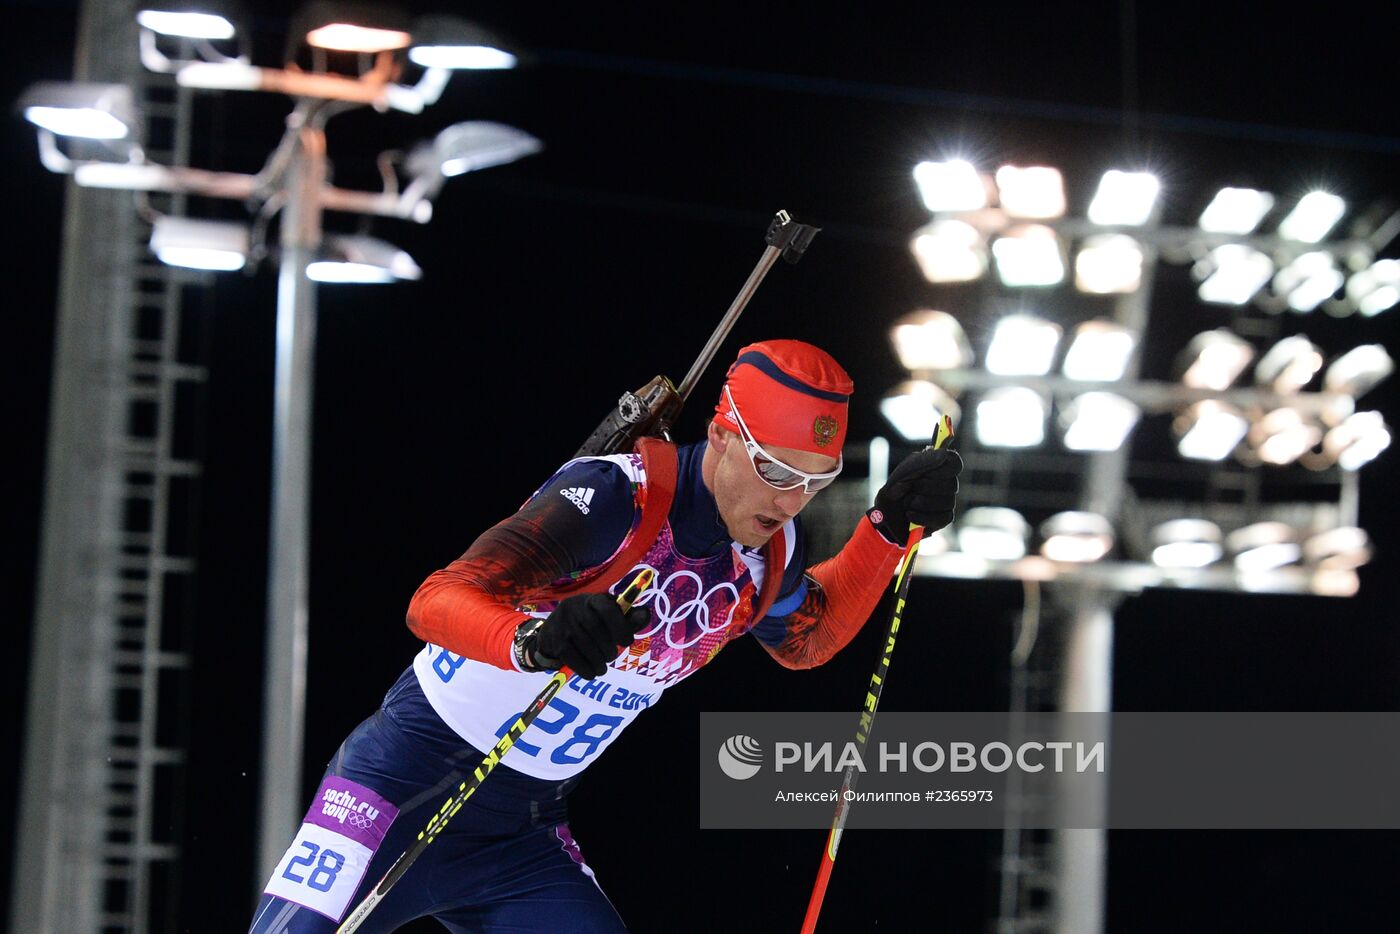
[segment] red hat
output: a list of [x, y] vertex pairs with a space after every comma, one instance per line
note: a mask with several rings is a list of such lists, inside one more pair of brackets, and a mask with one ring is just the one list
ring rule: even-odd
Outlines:
[[791, 339], [753, 343], [741, 349], [726, 378], [727, 395], [722, 390], [716, 408], [715, 424], [738, 434], [739, 428], [728, 401], [731, 395], [746, 428], [758, 443], [838, 457], [846, 437], [849, 398], [854, 386], [849, 376], [833, 357], [813, 345]]

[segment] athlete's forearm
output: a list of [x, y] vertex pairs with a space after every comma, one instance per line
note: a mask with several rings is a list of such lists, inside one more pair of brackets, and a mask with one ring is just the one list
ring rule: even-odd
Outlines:
[[518, 625], [529, 617], [513, 609], [528, 597], [571, 572], [567, 550], [559, 546], [549, 529], [549, 512], [561, 508], [573, 508], [567, 501], [551, 499], [522, 511], [484, 532], [462, 557], [428, 577], [413, 596], [407, 612], [407, 624], [418, 638], [441, 646], [457, 654], [513, 671], [510, 642]]
[[867, 519], [862, 518], [850, 540], [837, 555], [808, 569], [808, 594], [802, 604], [788, 615], [787, 635], [777, 647], [764, 646], [778, 662], [788, 668], [808, 668], [823, 664], [849, 643], [873, 611], [898, 564], [902, 549], [887, 542]]
[[604, 561], [616, 549], [633, 520], [634, 504], [630, 480], [614, 465], [604, 461], [578, 461], [558, 473], [515, 514], [483, 533], [460, 558], [430, 576], [415, 593], [408, 610], [407, 625], [418, 637], [459, 655], [514, 671], [511, 642], [516, 629], [527, 617], [514, 608], [542, 600], [547, 587]]

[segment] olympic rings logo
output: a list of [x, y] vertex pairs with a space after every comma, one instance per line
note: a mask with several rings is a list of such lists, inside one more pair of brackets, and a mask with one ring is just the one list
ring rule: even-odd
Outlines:
[[[704, 636], [729, 628], [739, 600], [739, 592], [732, 582], [722, 582], [705, 591], [703, 579], [693, 571], [679, 569], [666, 578], [664, 582], [647, 590], [635, 601], [634, 606], [645, 606], [650, 609], [654, 625], [638, 634], [637, 639], [656, 635], [665, 627], [665, 642], [673, 648], [684, 649], [697, 644]], [[727, 610], [722, 621], [714, 626], [710, 625], [712, 600], [727, 597]], [[680, 632], [683, 640], [686, 630], [686, 620], [693, 617], [699, 633], [687, 641], [677, 641], [673, 632], [673, 624], [681, 623]], [[656, 573], [656, 569], [642, 563], [632, 570], [637, 571], [646, 568]], [[683, 599], [688, 591], [694, 595], [688, 599]]]
[[366, 830], [373, 824], [373, 820], [367, 816], [357, 812], [351, 812], [347, 818], [351, 825], [359, 829]]

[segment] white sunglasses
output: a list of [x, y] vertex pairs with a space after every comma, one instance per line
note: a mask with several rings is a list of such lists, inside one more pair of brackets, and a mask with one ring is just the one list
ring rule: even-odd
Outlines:
[[755, 440], [745, 424], [733, 399], [727, 384], [724, 391], [744, 442], [746, 452], [757, 475], [767, 484], [777, 489], [786, 491], [802, 487], [804, 493], [810, 494], [826, 488], [836, 479], [843, 469], [843, 458], [838, 454], [838, 464], [833, 471], [825, 473], [809, 473], [790, 466], [769, 453]]

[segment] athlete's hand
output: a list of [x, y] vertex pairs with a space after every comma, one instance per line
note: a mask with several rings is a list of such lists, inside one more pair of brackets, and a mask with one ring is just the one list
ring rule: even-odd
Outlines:
[[547, 619], [527, 638], [524, 654], [536, 670], [553, 670], [566, 665], [582, 677], [591, 679], [601, 676], [625, 648], [632, 643], [635, 634], [648, 626], [651, 616], [646, 608], [635, 607], [623, 614], [614, 597], [607, 594], [585, 594], [564, 599]]
[[956, 451], [947, 448], [938, 450], [925, 449], [909, 455], [895, 469], [875, 497], [875, 506], [867, 513], [872, 522], [888, 541], [899, 544], [907, 542], [910, 523], [921, 525], [928, 533], [943, 528], [953, 522], [959, 474], [963, 464]]

